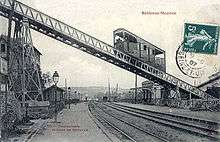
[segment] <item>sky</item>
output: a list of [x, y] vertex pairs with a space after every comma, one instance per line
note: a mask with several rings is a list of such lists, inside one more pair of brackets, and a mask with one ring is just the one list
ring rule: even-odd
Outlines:
[[[220, 0], [135, 0], [67, 0], [63, 1], [57, 0], [19, 0], [42, 12], [49, 15], [70, 25], [111, 45], [113, 45], [113, 31], [119, 28], [124, 28], [132, 32], [162, 49], [166, 51], [166, 56], [167, 72], [175, 76], [192, 84], [196, 83], [200, 83], [206, 80], [208, 76], [215, 72], [214, 67], [218, 70], [220, 69], [219, 57], [220, 50], [218, 50], [218, 55], [213, 55], [195, 54], [196, 58], [201, 58], [205, 59], [205, 75], [197, 79], [193, 79], [183, 74], [177, 67], [175, 57], [176, 51], [183, 39], [183, 35], [184, 23], [200, 23], [220, 25]], [[42, 70], [44, 72], [50, 71], [52, 75], [54, 71], [57, 70], [60, 76], [59, 86], [63, 86], [65, 78], [67, 79], [68, 86], [107, 86], [108, 77], [111, 83], [111, 86], [116, 86], [117, 82], [121, 88], [129, 88], [134, 87], [134, 81], [135, 75], [81, 51], [53, 39], [42, 34], [32, 31], [33, 43], [42, 54], [41, 60]], [[177, 14], [171, 15], [151, 15], [153, 14], [143, 15], [141, 11], [150, 12], [158, 12], [162, 11], [167, 12], [174, 12]], [[138, 85], [140, 86], [144, 78], [138, 77]]]

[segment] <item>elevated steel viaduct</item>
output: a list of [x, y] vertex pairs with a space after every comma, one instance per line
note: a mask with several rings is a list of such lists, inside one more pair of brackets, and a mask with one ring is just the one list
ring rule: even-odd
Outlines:
[[[125, 53], [118, 50], [112, 46], [71, 26], [68, 25], [63, 22], [58, 20], [35, 9], [29, 6], [17, 1], [9, 0], [0, 0], [0, 15], [6, 18], [11, 18], [18, 26], [25, 22], [29, 24], [26, 28], [30, 28], [34, 30], [64, 43], [94, 56], [128, 71], [136, 74], [154, 82], [164, 86], [166, 88], [170, 88], [174, 90], [178, 90], [181, 93], [190, 94], [198, 98], [203, 99], [210, 100], [215, 99], [214, 97], [182, 80], [156, 68], [144, 62]], [[28, 35], [23, 34], [24, 37]]]

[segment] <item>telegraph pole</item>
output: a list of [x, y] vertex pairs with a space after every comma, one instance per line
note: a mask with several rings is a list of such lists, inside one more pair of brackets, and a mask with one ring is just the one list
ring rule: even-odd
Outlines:
[[134, 99], [136, 104], [137, 98], [137, 74], [135, 74], [135, 98]]
[[108, 93], [109, 97], [108, 95], [110, 101], [110, 97], [111, 93], [110, 90], [111, 92], [110, 86], [110, 82], [108, 78]]
[[65, 94], [64, 98], [65, 102], [65, 106], [66, 108], [67, 97], [68, 93], [67, 86], [67, 79], [65, 77]]
[[69, 107], [68, 107], [70, 110], [70, 99], [71, 87], [68, 87], [68, 103]]
[[[135, 73], [135, 99], [134, 97], [135, 100], [135, 104], [137, 101], [137, 73]], [[138, 51], [139, 49], [139, 58], [141, 58], [141, 44], [138, 45], [139, 47]]]

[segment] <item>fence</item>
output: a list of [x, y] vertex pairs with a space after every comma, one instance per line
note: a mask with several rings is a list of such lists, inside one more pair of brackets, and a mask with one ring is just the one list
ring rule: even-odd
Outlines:
[[156, 99], [157, 100], [153, 99], [152, 100], [153, 104], [158, 105], [165, 105], [170, 107], [186, 109], [195, 110], [195, 111], [198, 110], [203, 110], [216, 111], [220, 111], [220, 101], [219, 99], [211, 100], [194, 99], [188, 100], [184, 100], [170, 99], [166, 100]]

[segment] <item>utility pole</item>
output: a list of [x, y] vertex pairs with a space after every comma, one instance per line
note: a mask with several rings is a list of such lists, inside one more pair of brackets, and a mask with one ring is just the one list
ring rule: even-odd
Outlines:
[[71, 87], [68, 87], [68, 94], [69, 94], [68, 98], [69, 110], [70, 108], [70, 99]]
[[111, 92], [110, 87], [110, 82], [108, 78], [108, 97], [110, 101], [111, 93], [110, 90]]
[[65, 94], [64, 98], [65, 102], [65, 106], [66, 106], [67, 96], [68, 92], [67, 91], [67, 79], [65, 77]]
[[117, 82], [116, 89], [116, 96], [118, 93], [119, 86]]
[[137, 100], [137, 74], [135, 74], [135, 96], [134, 100], [135, 98], [135, 104]]
[[[135, 73], [135, 95], [134, 93], [135, 97], [134, 100], [135, 98], [135, 104], [137, 101], [137, 73]], [[140, 60], [141, 58], [141, 44], [139, 42], [139, 46], [138, 44], [139, 47], [138, 49], [139, 51], [139, 55], [138, 53]]]
[[118, 94], [118, 90], [119, 86], [118, 88], [118, 82], [116, 86], [116, 92], [115, 90], [116, 97]]

